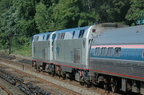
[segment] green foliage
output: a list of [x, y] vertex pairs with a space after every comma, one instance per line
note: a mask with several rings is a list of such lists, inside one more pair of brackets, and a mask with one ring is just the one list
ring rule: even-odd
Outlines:
[[[7, 46], [3, 45], [4, 44], [8, 45], [6, 44], [8, 44], [5, 39], [7, 39], [6, 35], [3, 30], [7, 28], [1, 26], [6, 25], [6, 22], [2, 19], [4, 19], [4, 15], [3, 14], [7, 12], [8, 10], [9, 12], [9, 10], [12, 5], [12, 0], [0, 0], [0, 48], [3, 48]], [[3, 17], [2, 18], [2, 16], [3, 16]], [[11, 23], [12, 23], [12, 22], [11, 21]], [[8, 32], [7, 31], [7, 33], [8, 33]]]
[[19, 47], [13, 47], [12, 49], [12, 53], [15, 54], [26, 56], [27, 56], [31, 57], [32, 55], [31, 48], [31, 44], [29, 40], [27, 40], [27, 44], [22, 45]]
[[130, 0], [106, 0], [108, 1], [103, 0], [99, 1], [101, 0], [96, 0], [97, 2], [96, 10], [99, 15], [100, 19], [100, 21], [105, 22], [121, 22], [125, 20], [125, 15], [126, 15], [129, 8], [130, 4], [129, 5]]
[[[94, 12], [92, 13], [93, 12], [89, 13], [90, 12], [87, 13], [84, 12], [80, 13], [80, 18], [79, 19], [78, 26], [82, 26], [91, 25], [98, 21], [99, 21], [100, 17], [99, 19], [99, 15]], [[87, 21], [87, 19], [88, 19], [88, 20]]]
[[32, 19], [34, 18], [35, 12], [35, 2], [36, 4], [35, 0], [14, 0], [14, 4], [16, 8], [18, 11], [18, 13], [19, 17], [20, 17], [27, 20]]
[[52, 13], [53, 22], [55, 22], [54, 28], [55, 27], [57, 29], [61, 29], [73, 27], [76, 27], [78, 22], [79, 14], [80, 11], [78, 5], [77, 7], [78, 0], [70, 0], [64, 1], [66, 0], [60, 0], [58, 4], [53, 8], [53, 15]]
[[48, 29], [50, 22], [49, 23], [50, 15], [47, 10], [47, 8], [44, 4], [40, 3], [36, 6], [36, 7], [35, 21], [36, 21], [37, 28], [42, 34], [42, 32], [46, 32]]
[[10, 11], [8, 11], [2, 15], [1, 26], [0, 33], [1, 35], [0, 36], [1, 40], [2, 38], [1, 43], [4, 48], [7, 48], [9, 43], [7, 42], [10, 40], [10, 36], [11, 38], [14, 34], [15, 35], [19, 34], [19, 28], [17, 24], [17, 22], [19, 19], [17, 17], [17, 10], [16, 12], [14, 7], [12, 7], [8, 10]]
[[128, 24], [133, 24], [134, 25], [141, 15], [141, 13], [144, 13], [144, 0], [131, 0], [131, 6], [129, 10], [128, 11], [127, 16], [126, 14], [126, 19], [129, 21]]
[[16, 48], [22, 47], [20, 48], [26, 50], [28, 50], [26, 48], [30, 49], [30, 37], [34, 35], [34, 34], [41, 33], [49, 31], [54, 31], [60, 29], [70, 28], [80, 26], [92, 25], [96, 22], [116, 22], [125, 23], [129, 25], [134, 25], [136, 21], [140, 18], [140, 14], [144, 12], [144, 1], [142, 0], [0, 0], [0, 48], [9, 48], [10, 44], [10, 40], [12, 40], [12, 45], [14, 49], [12, 50], [20, 50]]
[[0, 0], [0, 16], [8, 10], [12, 5], [12, 0]]
[[39, 33], [36, 27], [36, 24], [34, 18], [36, 12], [35, 7], [38, 1], [36, 0], [29, 0], [31, 1], [27, 0], [14, 0], [13, 5], [14, 7], [15, 5], [18, 15], [19, 19], [20, 18], [18, 22], [18, 26], [20, 27], [20, 32], [24, 35], [29, 37], [37, 33]]
[[[13, 6], [6, 12], [0, 17], [2, 17], [1, 24], [0, 35], [1, 33], [0, 38], [2, 39], [0, 44], [1, 44], [2, 47], [0, 48], [8, 48], [10, 47], [10, 43], [12, 42], [12, 46], [15, 47], [22, 45], [22, 46], [27, 43], [24, 39], [24, 38], [29, 39], [26, 37], [31, 37], [33, 34], [38, 33], [34, 27], [36, 26], [35, 22], [34, 18], [33, 20], [35, 14], [33, 14], [34, 12], [35, 6], [31, 6], [34, 5], [34, 4], [35, 3], [31, 4], [33, 2], [25, 1], [23, 3], [23, 0], [13, 0]], [[34, 2], [36, 1], [34, 0], [33, 0]]]

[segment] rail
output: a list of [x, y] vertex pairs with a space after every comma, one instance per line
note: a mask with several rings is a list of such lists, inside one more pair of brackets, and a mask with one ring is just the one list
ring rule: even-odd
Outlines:
[[14, 94], [10, 91], [4, 86], [0, 84], [0, 88], [2, 88], [8, 95], [12, 95]]

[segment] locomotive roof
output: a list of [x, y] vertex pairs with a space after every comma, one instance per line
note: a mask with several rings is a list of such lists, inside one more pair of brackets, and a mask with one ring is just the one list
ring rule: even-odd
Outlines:
[[93, 39], [93, 44], [98, 44], [96, 45], [100, 44], [98, 45], [103, 44], [133, 44], [137, 43], [142, 44], [144, 43], [144, 25], [138, 25], [140, 26], [136, 26], [128, 27], [120, 28], [108, 30], [103, 31], [102, 33], [98, 35], [93, 38], [94, 40]]
[[83, 27], [71, 28], [67, 29], [57, 30], [56, 33], [63, 33], [71, 31], [79, 30], [86, 29], [87, 29], [91, 26], [87, 26]]
[[[99, 34], [98, 32], [100, 32], [100, 33], [105, 30], [108, 29], [116, 28], [118, 27], [122, 27], [121, 25], [113, 23], [99, 23], [101, 24], [96, 24], [88, 26], [73, 28], [58, 30], [53, 32], [49, 32], [37, 34], [36, 34], [32, 37], [41, 37], [36, 39], [38, 40], [35, 41], [43, 41], [47, 40], [45, 38], [47, 35], [47, 39], [48, 38], [50, 34], [56, 34], [52, 36], [56, 36], [52, 38], [56, 39], [54, 40], [59, 40], [63, 39], [67, 40], [68, 39], [75, 39], [88, 37], [90, 36], [86, 36], [90, 34], [89, 32], [93, 31], [94, 30], [96, 30], [97, 31], [97, 34]], [[91, 30], [89, 30], [90, 28]]]
[[54, 33], [52, 32], [46, 32], [44, 33], [35, 34], [34, 36], [46, 35]]

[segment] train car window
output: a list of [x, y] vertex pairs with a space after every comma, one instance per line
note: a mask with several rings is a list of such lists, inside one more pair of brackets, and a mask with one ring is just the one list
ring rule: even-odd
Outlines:
[[63, 33], [63, 40], [65, 36], [65, 33]]
[[85, 30], [83, 29], [84, 30], [80, 30], [79, 37], [80, 38], [82, 38], [84, 34]]
[[45, 36], [44, 34], [43, 39], [44, 41]]
[[79, 37], [80, 39], [82, 32], [82, 30], [80, 30]]
[[109, 47], [107, 52], [107, 56], [112, 56], [113, 54], [113, 47]]
[[79, 38], [79, 35], [80, 31], [79, 30], [75, 31], [74, 38], [74, 39]]
[[61, 39], [64, 39], [65, 35], [65, 33], [61, 33]]
[[60, 39], [63, 39], [63, 33], [61, 33], [61, 35]]
[[105, 56], [106, 54], [106, 47], [102, 47], [101, 50], [101, 56]]
[[39, 36], [36, 36], [35, 39], [35, 41], [38, 41], [39, 40]]
[[49, 33], [46, 38], [46, 40], [48, 40], [50, 35]]
[[60, 34], [59, 32], [57, 40], [58, 39], [62, 38], [61, 37], [61, 32]]
[[120, 47], [116, 47], [115, 50], [114, 56], [117, 57], [121, 56], [120, 55], [121, 48]]
[[68, 32], [66, 32], [64, 38], [65, 39], [72, 39], [73, 37], [72, 33]]
[[100, 48], [98, 46], [95, 50], [95, 55], [98, 56], [99, 56], [100, 52]]
[[34, 38], [34, 41], [36, 41], [36, 35]]
[[43, 41], [43, 35], [40, 35], [38, 41]]
[[[53, 46], [55, 38], [56, 38], [56, 34], [53, 34], [52, 37], [52, 46]], [[52, 50], [53, 52], [53, 47]]]
[[144, 60], [144, 49], [142, 53], [142, 57]]
[[83, 37], [85, 30], [86, 29], [83, 29], [82, 36]]
[[38, 41], [39, 40], [39, 36], [37, 36], [36, 40]]
[[55, 40], [56, 36], [56, 34], [53, 34], [52, 39], [53, 40]]
[[75, 32], [76, 31], [73, 31], [73, 35], [72, 38], [74, 38]]

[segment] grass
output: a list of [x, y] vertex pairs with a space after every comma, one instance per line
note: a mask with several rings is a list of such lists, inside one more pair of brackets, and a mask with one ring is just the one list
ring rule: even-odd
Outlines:
[[[11, 50], [11, 54], [14, 54], [24, 56], [31, 57], [32, 55], [32, 51], [31, 44], [27, 45], [26, 45], [18, 47], [19, 46], [15, 47], [12, 47]], [[0, 49], [0, 53], [9, 54], [9, 49]]]
[[32, 56], [31, 45], [24, 45], [26, 46], [16, 47], [17, 48], [12, 48], [12, 54], [15, 54], [24, 56], [31, 57]]

